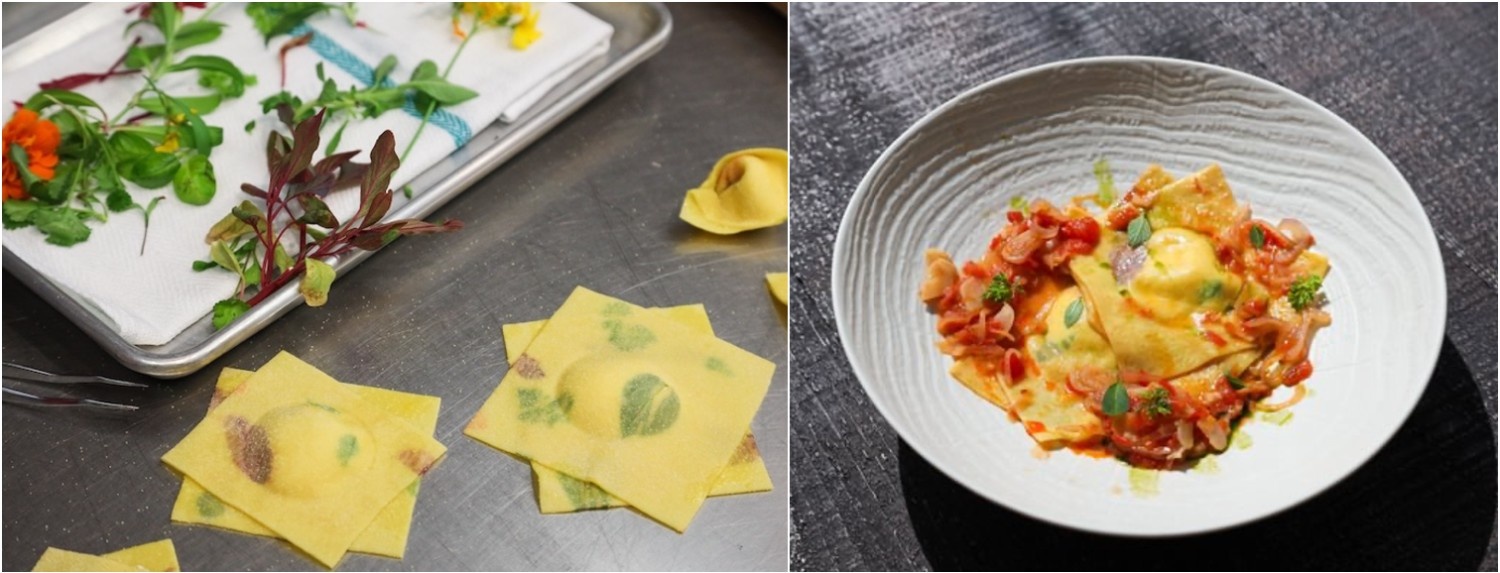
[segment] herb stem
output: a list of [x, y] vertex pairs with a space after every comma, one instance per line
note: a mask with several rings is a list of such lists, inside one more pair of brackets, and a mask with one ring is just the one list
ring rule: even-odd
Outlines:
[[[438, 103], [433, 99], [424, 111], [422, 119], [417, 130], [399, 157], [400, 161], [404, 163], [420, 137], [423, 131], [430, 121], [431, 114], [435, 112]], [[441, 77], [445, 80], [470, 41], [476, 34], [478, 30], [478, 19], [475, 19], [467, 33], [443, 70]]]

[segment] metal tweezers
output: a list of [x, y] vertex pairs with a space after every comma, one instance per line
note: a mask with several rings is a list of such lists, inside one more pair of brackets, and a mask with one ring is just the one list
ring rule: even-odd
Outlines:
[[[82, 375], [59, 375], [19, 364], [4, 362], [3, 366], [6, 370], [3, 376], [4, 381], [12, 381], [48, 384], [102, 384], [127, 387], [146, 388], [145, 384], [132, 382], [100, 376]], [[137, 411], [137, 406], [91, 399], [55, 395], [49, 396], [31, 393], [5, 385], [3, 389], [5, 402], [52, 407], [88, 407], [122, 411]], [[19, 373], [11, 373], [11, 369], [23, 371]]]

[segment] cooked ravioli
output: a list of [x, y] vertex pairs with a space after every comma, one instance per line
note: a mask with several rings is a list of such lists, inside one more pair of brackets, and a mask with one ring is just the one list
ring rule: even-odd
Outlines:
[[1003, 409], [1011, 411], [1012, 403], [1008, 395], [1003, 391], [1001, 382], [998, 377], [993, 374], [986, 374], [981, 369], [978, 358], [969, 357], [957, 359], [950, 369], [950, 374], [978, 396]]
[[1098, 436], [1101, 422], [1086, 408], [1083, 398], [1067, 390], [1068, 378], [1076, 372], [1092, 370], [1111, 377], [1116, 371], [1115, 359], [1107, 342], [1085, 318], [1089, 313], [1077, 287], [1068, 287], [1057, 294], [1046, 314], [1046, 333], [1029, 336], [1025, 345], [1028, 354], [1037, 367], [1035, 372], [1028, 369], [1028, 376], [1003, 390], [1015, 406], [1016, 415], [1026, 424], [1028, 432], [1040, 443], [1085, 441]]
[[[596, 485], [567, 475], [537, 462], [531, 462], [540, 512], [550, 514], [626, 506], [625, 502], [605, 492]], [[769, 491], [774, 487], [753, 436], [747, 432], [738, 448], [716, 479], [708, 495], [717, 496]], [[524, 350], [547, 324], [547, 320], [526, 322], [502, 326], [508, 362], [514, 364], [524, 354]], [[705, 309], [701, 303], [667, 308], [643, 308], [642, 313], [662, 314], [695, 330], [711, 335], [713, 331]]]
[[[185, 478], [173, 507], [172, 520], [176, 522], [208, 525], [252, 535], [279, 537], [275, 533], [248, 515], [214, 496], [191, 478]], [[349, 550], [400, 559], [404, 556], [420, 483], [414, 482], [405, 492], [391, 500], [351, 545]], [[435, 431], [440, 405], [440, 398], [351, 384], [344, 386], [428, 435]], [[235, 391], [255, 373], [226, 367], [221, 373], [214, 391], [215, 398], [210, 408]]]
[[716, 338], [630, 304], [579, 287], [574, 292], [530, 344], [466, 428], [466, 434], [503, 451], [518, 455], [595, 485], [669, 527], [684, 532], [728, 460], [735, 454], [770, 384], [774, 364]]
[[165, 463], [200, 485], [228, 506], [233, 506], [327, 566], [334, 566], [379, 513], [437, 463], [446, 450], [440, 443], [289, 353], [281, 352], [208, 413], [204, 420], [162, 459]]
[[1147, 213], [1147, 218], [1153, 228], [1183, 228], [1211, 235], [1234, 224], [1237, 205], [1219, 165], [1213, 164], [1199, 172], [1161, 187], [1156, 191], [1154, 201]]
[[101, 555], [102, 557], [141, 568], [147, 571], [170, 572], [180, 571], [180, 567], [173, 542], [169, 538], [134, 546]]
[[1160, 378], [1171, 378], [1192, 370], [1218, 357], [1249, 348], [1249, 342], [1229, 337], [1221, 325], [1201, 323], [1194, 316], [1224, 310], [1240, 288], [1241, 280], [1221, 268], [1207, 238], [1186, 229], [1162, 229], [1152, 234], [1143, 246], [1148, 256], [1138, 272], [1125, 286], [1118, 283], [1110, 267], [1110, 253], [1117, 248], [1126, 248], [1119, 235], [1104, 236], [1093, 256], [1075, 257], [1068, 266], [1096, 316], [1123, 372], [1142, 372]]
[[[992, 238], [984, 255], [964, 264], [961, 276], [948, 254], [928, 249], [927, 268], [918, 297], [938, 319], [939, 350], [956, 358], [950, 373], [978, 396], [1009, 411], [1042, 446], [1063, 445], [1113, 455], [1134, 466], [1164, 470], [1227, 446], [1232, 421], [1278, 386], [1297, 386], [1313, 374], [1307, 346], [1318, 329], [1332, 324], [1318, 292], [1330, 266], [1326, 256], [1306, 250], [1315, 244], [1308, 230], [1292, 219], [1275, 225], [1249, 217], [1249, 210], [1236, 202], [1219, 166], [1213, 165], [1178, 181], [1159, 165], [1150, 165], [1127, 193], [1097, 217], [1086, 208], [1089, 200], [1104, 201], [1111, 195], [1076, 196], [1062, 209], [1042, 200], [1012, 204], [1005, 227]], [[1018, 346], [1028, 359], [1025, 377], [1008, 381]], [[1094, 167], [1102, 189], [1110, 180], [1100, 173], [1102, 161]], [[1244, 233], [1246, 221], [1263, 230]], [[1308, 393], [1298, 391], [1292, 403]]]

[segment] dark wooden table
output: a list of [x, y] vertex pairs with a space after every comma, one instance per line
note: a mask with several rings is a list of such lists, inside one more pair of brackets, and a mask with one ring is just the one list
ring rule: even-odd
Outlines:
[[[792, 9], [793, 270], [792, 569], [969, 569], [988, 570], [1247, 569], [1496, 570], [1496, 5], [989, 5], [794, 5]], [[1302, 93], [1350, 121], [1389, 156], [1414, 187], [1439, 235], [1449, 287], [1447, 334], [1434, 375], [1415, 412], [1387, 447], [1352, 476], [1311, 501], [1269, 519], [1215, 534], [1148, 542], [1094, 535], [1044, 524], [990, 503], [944, 476], [904, 444], [871, 405], [843, 356], [831, 308], [829, 274], [835, 232], [848, 199], [876, 156], [919, 117], [973, 85], [1023, 68], [1069, 58], [1115, 54], [1156, 55], [1204, 61], [1256, 74]]]
[[[441, 396], [443, 404], [436, 437], [448, 447], [447, 457], [423, 482], [406, 558], [401, 561], [351, 554], [341, 565], [346, 570], [781, 570], [787, 561], [787, 392], [786, 313], [768, 294], [763, 274], [786, 269], [786, 226], [724, 238], [699, 232], [677, 219], [681, 201], [724, 153], [748, 147], [784, 146], [787, 140], [786, 19], [765, 5], [673, 5], [674, 31], [666, 47], [519, 154], [433, 215], [467, 223], [459, 234], [400, 240], [338, 280], [326, 307], [296, 309], [197, 374], [112, 397], [142, 405], [134, 415], [110, 417], [5, 405], [3, 432], [3, 570], [28, 570], [47, 545], [98, 553], [165, 537], [173, 538], [185, 570], [311, 570], [318, 566], [278, 541], [168, 522], [179, 482], [158, 459], [203, 417], [220, 367], [256, 368], [284, 348], [345, 381]], [[623, 509], [543, 517], [535, 506], [529, 467], [461, 434], [464, 426], [497, 384], [506, 366], [500, 326], [548, 316], [579, 284], [650, 307], [704, 302], [718, 336], [778, 364], [773, 385], [752, 426], [776, 487], [774, 492], [709, 500], [684, 535]], [[137, 379], [7, 272], [3, 281], [3, 358], [48, 369]], [[68, 8], [37, 4], [4, 7], [5, 39], [57, 17]]]

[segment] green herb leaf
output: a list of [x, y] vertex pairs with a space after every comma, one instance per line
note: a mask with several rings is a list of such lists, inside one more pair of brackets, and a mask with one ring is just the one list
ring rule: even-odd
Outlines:
[[205, 20], [196, 20], [182, 25], [177, 29], [173, 43], [174, 51], [179, 51], [192, 47], [209, 43], [219, 38], [225, 25], [220, 22]]
[[93, 100], [81, 94], [69, 90], [55, 89], [49, 89], [40, 91], [33, 95], [25, 102], [24, 107], [40, 114], [44, 110], [54, 105], [61, 104], [81, 108], [92, 108], [98, 110], [101, 115], [105, 114], [103, 108]]
[[5, 229], [16, 229], [32, 225], [31, 217], [37, 210], [41, 208], [42, 204], [35, 200], [9, 200], [3, 202], [3, 225]]
[[[242, 237], [253, 234], [255, 229], [248, 223], [232, 212], [213, 225], [205, 238], [206, 243], [211, 244], [217, 241], [226, 241], [231, 242]], [[260, 211], [258, 207], [246, 199], [240, 204], [240, 208], [258, 215]]]
[[1130, 222], [1127, 229], [1127, 237], [1129, 246], [1135, 248], [1145, 244], [1152, 234], [1152, 230], [1144, 212], [1143, 212]]
[[215, 330], [220, 330], [231, 323], [240, 316], [251, 309], [245, 301], [235, 298], [230, 298], [218, 302], [213, 306], [212, 321]]
[[150, 17], [150, 22], [157, 27], [164, 37], [172, 38], [176, 36], [183, 12], [172, 2], [156, 2], [151, 4]]
[[397, 58], [393, 55], [386, 55], [379, 63], [374, 70], [372, 85], [381, 85], [394, 69], [397, 64]]
[[305, 262], [305, 271], [300, 283], [299, 289], [309, 307], [317, 307], [324, 305], [327, 301], [329, 289], [336, 276], [335, 270], [328, 264], [318, 259], [308, 258]]
[[1241, 379], [1232, 373], [1226, 372], [1225, 376], [1229, 385], [1235, 390], [1241, 390], [1245, 388], [1245, 385]]
[[116, 190], [109, 193], [106, 198], [106, 205], [109, 210], [113, 212], [123, 212], [135, 205], [133, 199], [128, 192], [121, 190]]
[[243, 277], [244, 270], [240, 263], [239, 259], [232, 250], [229, 243], [221, 240], [217, 241], [210, 245], [210, 257], [218, 266]]
[[1093, 169], [1096, 180], [1098, 184], [1097, 202], [1103, 206], [1108, 206], [1114, 203], [1115, 199], [1115, 192], [1112, 174], [1110, 170], [1110, 165], [1106, 159], [1100, 158], [1094, 164]]
[[1118, 381], [1108, 387], [1102, 398], [1102, 410], [1106, 415], [1113, 416], [1125, 414], [1130, 409], [1130, 399], [1123, 382]]
[[1064, 317], [1066, 327], [1070, 328], [1076, 324], [1082, 316], [1085, 309], [1085, 305], [1082, 298], [1077, 298], [1066, 309]]
[[1004, 303], [1010, 300], [1014, 294], [1012, 285], [1007, 277], [1002, 273], [997, 273], [992, 279], [990, 284], [983, 293], [982, 298], [991, 302], [1000, 303]]
[[1287, 294], [1288, 301], [1294, 309], [1301, 311], [1313, 304], [1322, 285], [1322, 277], [1317, 275], [1306, 275], [1294, 281]]
[[86, 214], [66, 207], [43, 207], [36, 210], [29, 219], [40, 231], [46, 235], [48, 243], [61, 246], [70, 246], [87, 240], [91, 233], [90, 229], [81, 221]]
[[623, 391], [620, 414], [621, 437], [654, 435], [663, 432], [674, 424], [679, 414], [680, 404], [674, 390], [653, 374], [646, 373], [635, 376], [628, 381]]
[[125, 68], [135, 70], [142, 70], [150, 67], [165, 54], [165, 46], [161, 44], [152, 44], [150, 45], [137, 45], [129, 47], [126, 53], [126, 57], [123, 63]]
[[219, 268], [217, 264], [211, 260], [206, 261], [193, 261], [192, 268], [196, 272], [202, 272], [214, 268]]
[[110, 136], [108, 143], [116, 161], [120, 163], [126, 163], [138, 160], [155, 153], [154, 145], [144, 137], [136, 133], [124, 131], [117, 131]]
[[441, 77], [436, 63], [430, 60], [423, 60], [414, 68], [410, 78], [413, 81], [429, 80], [440, 79]]
[[245, 125], [244, 130], [247, 134], [252, 132], [256, 125], [256, 120], [251, 120]]
[[442, 105], [454, 105], [474, 98], [478, 96], [477, 92], [439, 78], [428, 80], [416, 80], [408, 82], [407, 86], [430, 97]]
[[180, 201], [192, 205], [207, 205], [215, 195], [217, 185], [212, 163], [206, 158], [201, 155], [190, 155], [176, 173], [173, 182], [173, 190]]
[[248, 258], [248, 264], [245, 268], [245, 272], [243, 278], [245, 285], [250, 286], [257, 286], [261, 285], [262, 273], [260, 262], [257, 257], [253, 256], [253, 251]]
[[[210, 88], [223, 97], [236, 98], [242, 96], [248, 87], [255, 86], [258, 82], [256, 76], [250, 75], [243, 75], [238, 78], [230, 74], [212, 70], [200, 70], [198, 84], [203, 87]], [[201, 111], [205, 114], [210, 112]]]
[[311, 17], [329, 11], [332, 7], [328, 4], [316, 2], [309, 3], [293, 2], [282, 3], [278, 2], [253, 2], [246, 5], [246, 12], [251, 18], [255, 27], [262, 35], [267, 45], [272, 38], [288, 33]]
[[292, 258], [285, 250], [282, 245], [278, 244], [274, 251], [274, 262], [279, 272], [285, 272], [292, 267], [295, 261]]
[[[217, 109], [222, 101], [222, 96], [216, 92], [207, 95], [182, 97], [177, 99], [191, 111], [200, 115], [211, 113]], [[158, 116], [168, 116], [168, 111], [160, 98], [144, 98], [138, 103], [137, 107]]]
[[333, 155], [337, 150], [346, 127], [350, 124], [347, 120], [343, 122], [330, 139], [325, 149], [325, 157]]
[[1264, 232], [1259, 225], [1253, 225], [1249, 232], [1249, 238], [1253, 247], [1258, 250], [1263, 248], [1265, 241], [1265, 237]]
[[169, 153], [161, 153], [152, 151], [153, 153], [122, 166], [123, 170], [122, 175], [128, 180], [147, 189], [158, 189], [172, 182], [181, 165], [177, 157]]

